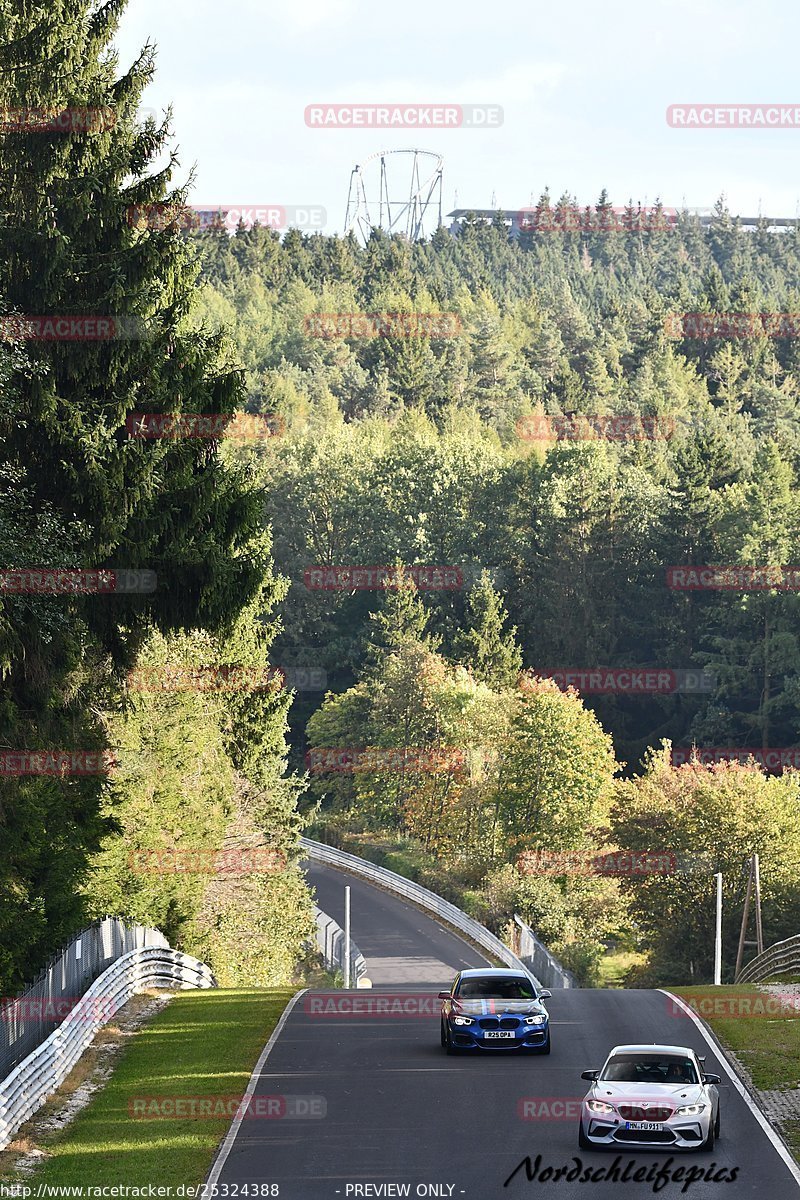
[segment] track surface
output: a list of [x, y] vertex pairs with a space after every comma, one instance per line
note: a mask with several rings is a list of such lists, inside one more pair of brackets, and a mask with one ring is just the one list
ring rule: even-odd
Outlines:
[[[709, 1072], [721, 1069], [691, 1019], [673, 1016], [668, 998], [654, 991], [579, 990], [555, 992], [549, 1004], [554, 1049], [549, 1057], [491, 1055], [447, 1057], [440, 1048], [438, 1016], [315, 1015], [313, 994], [306, 994], [293, 1009], [259, 1077], [255, 1096], [312, 1096], [324, 1098], [325, 1118], [244, 1119], [219, 1179], [219, 1185], [278, 1184], [281, 1200], [331, 1200], [361, 1197], [431, 1196], [476, 1199], [552, 1196], [555, 1200], [691, 1196], [692, 1200], [759, 1198], [766, 1200], [800, 1200], [800, 1186], [722, 1070], [722, 1136], [712, 1155], [620, 1150], [620, 1171], [632, 1175], [639, 1167], [710, 1168], [725, 1175], [717, 1182], [674, 1180], [655, 1191], [653, 1182], [528, 1180], [523, 1167], [505, 1188], [504, 1183], [526, 1156], [543, 1171], [548, 1167], [610, 1168], [616, 1159], [613, 1153], [578, 1151], [575, 1115], [562, 1116], [558, 1101], [576, 1101], [586, 1093], [580, 1070], [599, 1067], [611, 1045], [628, 1042], [657, 1042], [691, 1046], [706, 1056]], [[449, 984], [459, 967], [481, 965], [482, 956], [415, 908], [355, 878], [316, 865], [308, 871], [323, 909], [342, 922], [344, 883], [351, 884], [353, 937], [367, 960], [376, 998], [387, 993], [427, 997]], [[549, 1112], [548, 1118], [521, 1119], [525, 1100], [538, 1113]], [[734, 1182], [723, 1182], [734, 1167], [739, 1169]], [[369, 991], [348, 994], [363, 1002]]]

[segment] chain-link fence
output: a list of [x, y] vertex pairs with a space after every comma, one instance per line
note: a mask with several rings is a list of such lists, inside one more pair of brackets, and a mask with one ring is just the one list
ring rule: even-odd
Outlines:
[[169, 947], [166, 938], [159, 931], [139, 925], [127, 925], [119, 918], [107, 917], [78, 934], [44, 969], [34, 983], [20, 996], [0, 999], [0, 1080], [4, 1078], [57, 1028], [92, 984], [114, 961], [130, 951], [147, 947]]

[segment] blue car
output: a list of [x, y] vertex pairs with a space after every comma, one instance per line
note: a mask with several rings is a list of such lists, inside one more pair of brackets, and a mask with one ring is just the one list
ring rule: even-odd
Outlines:
[[531, 977], [513, 969], [483, 968], [462, 971], [456, 977], [450, 991], [437, 994], [442, 1002], [441, 1029], [441, 1045], [449, 1055], [463, 1051], [496, 1050], [516, 1050], [550, 1054], [549, 1016], [542, 1002], [552, 996], [549, 990], [538, 991]]

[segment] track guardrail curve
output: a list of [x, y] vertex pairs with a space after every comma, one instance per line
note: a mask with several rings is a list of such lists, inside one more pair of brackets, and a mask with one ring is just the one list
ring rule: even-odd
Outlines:
[[736, 978], [734, 983], [763, 981], [773, 975], [791, 973], [800, 975], [800, 935], [796, 935], [771, 946], [758, 955], [742, 968]]
[[381, 887], [405, 898], [439, 917], [497, 960], [532, 977], [539, 987], [547, 986], [509, 947], [482, 925], [458, 908], [435, 893], [390, 870], [376, 865], [349, 853], [307, 838], [301, 838], [301, 846], [312, 860], [330, 865], [365, 878]]
[[0, 1150], [6, 1148], [19, 1128], [32, 1116], [61, 1085], [102, 1026], [106, 1024], [132, 996], [149, 987], [192, 989], [216, 987], [216, 980], [208, 966], [186, 954], [163, 946], [135, 949], [119, 957], [86, 991], [57, 1028], [0, 1082]]

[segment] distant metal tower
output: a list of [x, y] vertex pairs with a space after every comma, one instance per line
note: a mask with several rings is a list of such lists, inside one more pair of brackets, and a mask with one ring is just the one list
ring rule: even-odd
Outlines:
[[436, 228], [442, 224], [442, 183], [443, 159], [441, 155], [420, 149], [397, 149], [376, 152], [354, 167], [351, 173], [345, 222], [345, 235], [353, 231], [366, 244], [373, 230], [380, 229], [387, 233], [402, 234], [413, 242], [425, 237], [434, 211], [436, 215]]

